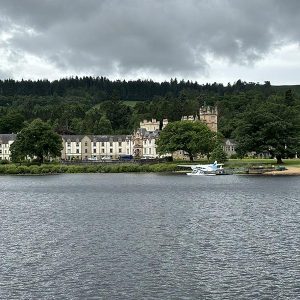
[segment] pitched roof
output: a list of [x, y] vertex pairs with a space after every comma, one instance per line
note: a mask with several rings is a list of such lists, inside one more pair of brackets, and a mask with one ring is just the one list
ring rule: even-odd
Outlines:
[[9, 141], [15, 141], [16, 137], [16, 134], [0, 134], [0, 143], [4, 144], [8, 144]]

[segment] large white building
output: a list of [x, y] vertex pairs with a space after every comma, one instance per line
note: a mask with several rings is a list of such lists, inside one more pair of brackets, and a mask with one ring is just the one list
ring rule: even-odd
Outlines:
[[100, 160], [104, 158], [117, 158], [122, 155], [132, 155], [132, 135], [62, 135], [63, 148], [61, 158], [64, 160], [90, 160], [88, 159], [96, 160]]
[[[108, 158], [115, 159], [125, 155], [131, 155], [135, 157], [154, 158], [159, 156], [156, 150], [156, 141], [159, 136], [160, 131], [168, 124], [168, 120], [166, 118], [161, 122], [154, 119], [150, 120], [143, 120], [140, 124], [139, 128], [131, 135], [62, 135], [62, 141], [63, 149], [61, 153], [61, 160], [99, 160]], [[218, 113], [217, 108], [205, 106], [199, 109], [199, 115], [193, 116], [183, 116], [181, 120], [199, 121], [204, 122], [211, 130], [216, 132], [217, 130]], [[0, 134], [0, 159], [5, 160], [10, 160], [10, 146], [14, 141], [17, 135], [13, 134]], [[226, 151], [228, 147], [226, 144]]]

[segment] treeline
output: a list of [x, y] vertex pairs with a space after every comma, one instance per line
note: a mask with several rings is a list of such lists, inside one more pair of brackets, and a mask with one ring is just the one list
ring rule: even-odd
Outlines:
[[74, 96], [94, 97], [96, 101], [107, 100], [116, 97], [123, 101], [128, 100], [135, 101], [150, 100], [157, 96], [165, 96], [171, 93], [173, 97], [178, 97], [181, 91], [187, 89], [202, 93], [213, 93], [222, 96], [226, 93], [228, 94], [243, 92], [253, 89], [268, 92], [270, 88], [270, 83], [266, 81], [264, 85], [256, 83], [246, 83], [239, 80], [234, 84], [225, 86], [222, 84], [216, 83], [203, 85], [196, 82], [172, 79], [168, 82], [155, 82], [151, 80], [122, 81], [118, 80], [112, 81], [104, 77], [70, 77], [50, 82], [48, 79], [35, 81], [27, 80], [16, 81], [12, 79], [0, 80], [0, 96], [59, 96], [63, 97]]
[[261, 84], [244, 82], [240, 80], [233, 84], [224, 85], [216, 83], [201, 85], [196, 82], [172, 80], [160, 83], [149, 80], [123, 81], [112, 81], [103, 77], [75, 77], [51, 82], [47, 80], [32, 81], [28, 80], [16, 81], [9, 79], [0, 81], [0, 133], [17, 133], [24, 127], [26, 123], [38, 118], [48, 123], [60, 134], [131, 134], [141, 120], [155, 118], [159, 120], [166, 118], [170, 121], [180, 120], [183, 115], [195, 115], [201, 105], [217, 105], [219, 110], [219, 131], [225, 137], [234, 139], [237, 126], [243, 112], [250, 108], [254, 110], [263, 103], [274, 102], [280, 102], [296, 108], [299, 106], [299, 95], [288, 88], [274, 87], [268, 82]]

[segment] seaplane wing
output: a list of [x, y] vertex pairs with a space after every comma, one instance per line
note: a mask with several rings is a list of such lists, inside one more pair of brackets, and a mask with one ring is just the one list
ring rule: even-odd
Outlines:
[[192, 170], [196, 169], [200, 169], [204, 171], [213, 171], [222, 168], [223, 164], [218, 164], [216, 160], [213, 164], [198, 164], [182, 165], [176, 165], [179, 167], [187, 168], [191, 168]]
[[177, 165], [177, 167], [185, 168], [189, 168], [193, 169], [197, 167], [199, 165]]

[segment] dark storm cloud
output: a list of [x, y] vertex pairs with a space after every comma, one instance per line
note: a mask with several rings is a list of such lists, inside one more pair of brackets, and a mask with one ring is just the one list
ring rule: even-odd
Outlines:
[[163, 0], [112, 0], [108, 1], [88, 0], [9, 0], [0, 2], [0, 20], [1, 32], [10, 32], [11, 36], [5, 47], [19, 53], [28, 53], [41, 57], [63, 70], [92, 73], [98, 75], [117, 73], [123, 75], [136, 71], [149, 72], [171, 76], [175, 75], [189, 76], [205, 72], [209, 66], [206, 59], [208, 55], [240, 64], [250, 64], [261, 58], [270, 51], [288, 42], [299, 42], [300, 38], [299, 30], [300, 20], [298, 16], [300, 11], [300, 1], [260, 0], [245, 1], [235, 0], [189, 0], [185, 1]]

